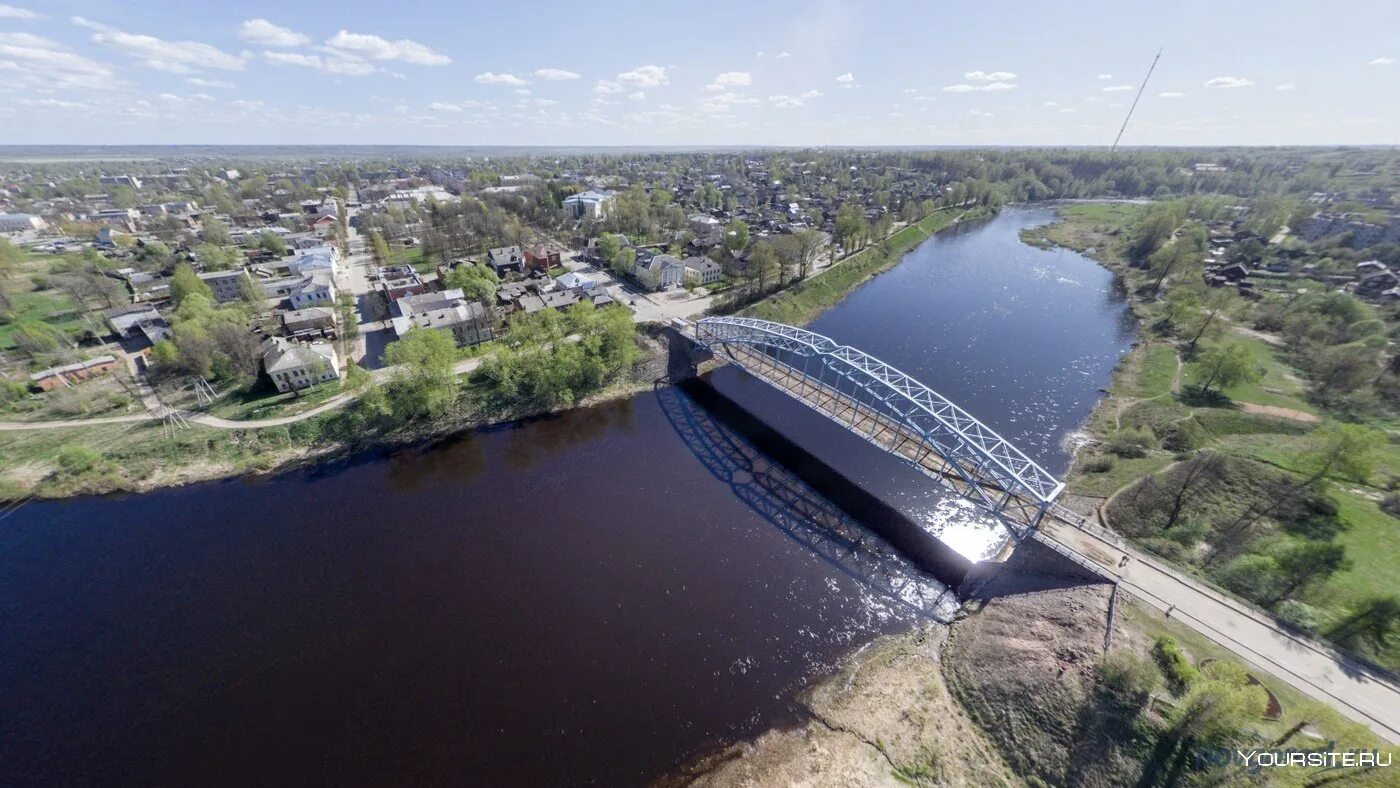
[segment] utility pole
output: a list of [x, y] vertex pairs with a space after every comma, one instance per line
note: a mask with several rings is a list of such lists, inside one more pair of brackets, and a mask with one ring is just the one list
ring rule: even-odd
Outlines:
[[1137, 93], [1126, 117], [1111, 148], [1111, 153], [1115, 151], [1138, 103], [1161, 55], [1163, 50], [1159, 48], [1159, 51], [1154, 58], [1144, 79]]

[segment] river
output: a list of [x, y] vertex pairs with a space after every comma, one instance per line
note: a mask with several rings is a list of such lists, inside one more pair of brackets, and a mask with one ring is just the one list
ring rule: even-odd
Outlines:
[[[799, 476], [756, 449], [745, 432], [672, 387], [631, 399], [464, 435], [431, 446], [271, 477], [210, 483], [142, 495], [31, 504], [0, 525], [0, 783], [313, 783], [638, 784], [702, 747], [793, 720], [792, 695], [862, 644], [922, 621], [946, 621], [957, 607], [950, 591], [915, 568]], [[1025, 247], [1017, 231], [1051, 220], [1048, 208], [1015, 208], [990, 221], [931, 239], [810, 326], [891, 362], [958, 402], [1057, 473], [1067, 464], [1060, 442], [1088, 413], [1135, 330], [1110, 273], [1074, 253]], [[715, 372], [709, 382], [844, 475], [975, 557], [990, 548], [988, 526], [898, 463], [731, 368]]]

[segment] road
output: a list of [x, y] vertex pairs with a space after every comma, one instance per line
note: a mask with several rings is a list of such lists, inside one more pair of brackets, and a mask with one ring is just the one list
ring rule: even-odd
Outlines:
[[1365, 666], [1324, 645], [1290, 633], [1276, 625], [1270, 616], [1138, 551], [1115, 537], [1047, 517], [1038, 534], [1103, 568], [1103, 574], [1118, 578], [1120, 588], [1214, 641], [1259, 670], [1332, 707], [1344, 715], [1364, 724], [1390, 743], [1400, 743], [1400, 687]]

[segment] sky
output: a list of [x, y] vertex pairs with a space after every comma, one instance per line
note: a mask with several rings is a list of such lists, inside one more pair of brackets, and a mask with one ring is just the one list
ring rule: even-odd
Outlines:
[[398, 144], [499, 145], [1109, 145], [1158, 49], [1163, 53], [1123, 139], [1126, 145], [1309, 144], [1400, 144], [1400, 1], [1337, 1], [1034, 2], [907, 0], [750, 2], [454, 0], [305, 3], [0, 0], [0, 144]]

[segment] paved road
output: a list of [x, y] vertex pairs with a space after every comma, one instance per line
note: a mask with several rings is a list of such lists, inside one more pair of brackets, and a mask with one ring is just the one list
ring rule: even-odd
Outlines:
[[1157, 609], [1170, 612], [1170, 617], [1201, 633], [1260, 670], [1333, 707], [1346, 716], [1364, 724], [1390, 743], [1400, 743], [1400, 687], [1355, 661], [1319, 643], [1293, 635], [1275, 625], [1270, 617], [1112, 538], [1047, 517], [1040, 531], [1041, 535], [1081, 555], [1120, 579], [1120, 587]]

